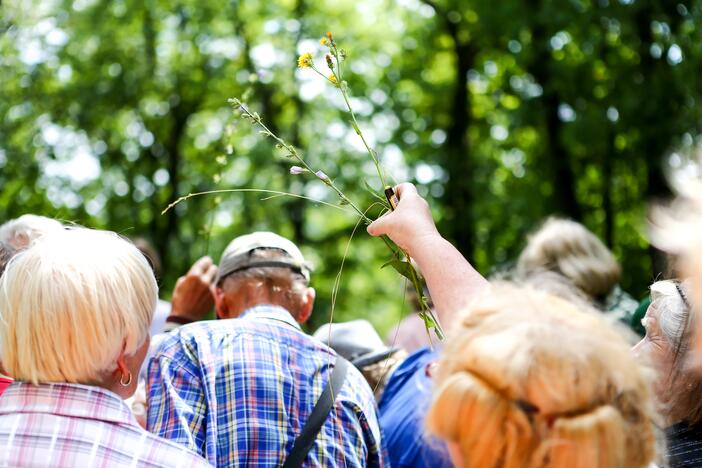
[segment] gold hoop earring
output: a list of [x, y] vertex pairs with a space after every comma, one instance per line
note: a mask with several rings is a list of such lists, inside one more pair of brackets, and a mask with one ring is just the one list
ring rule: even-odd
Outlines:
[[128, 378], [127, 382], [124, 382], [124, 374], [122, 374], [120, 379], [120, 383], [123, 387], [127, 387], [131, 385], [132, 381], [132, 373], [130, 372], [128, 372]]

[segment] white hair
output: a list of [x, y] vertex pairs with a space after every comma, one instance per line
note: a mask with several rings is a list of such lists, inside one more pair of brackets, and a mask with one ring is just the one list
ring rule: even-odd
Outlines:
[[651, 287], [651, 297], [653, 305], [659, 313], [658, 322], [662, 336], [670, 343], [672, 361], [668, 374], [664, 376], [667, 389], [659, 397], [663, 410], [671, 421], [685, 421], [691, 425], [698, 424], [702, 419], [702, 400], [698, 397], [702, 391], [702, 379], [696, 370], [697, 364], [691, 357], [690, 351], [696, 327], [694, 314], [691, 310], [687, 296], [687, 283], [680, 284], [667, 280], [654, 283]]
[[94, 383], [113, 365], [123, 349], [126, 356], [133, 354], [147, 337], [157, 299], [157, 284], [147, 261], [134, 245], [112, 232], [72, 228], [49, 233], [36, 240], [31, 247], [15, 256], [0, 279], [0, 353], [4, 370], [16, 380], [34, 382], [57, 382]]
[[661, 331], [663, 335], [674, 348], [687, 343], [680, 343], [687, 338], [684, 334], [690, 311], [689, 307], [686, 303], [687, 298], [683, 298], [682, 294], [684, 294], [673, 281], [666, 280], [653, 283], [650, 288], [652, 301], [659, 312], [659, 323]]
[[26, 214], [15, 219], [9, 220], [0, 226], [0, 242], [10, 245], [13, 249], [20, 250], [29, 247], [30, 244], [41, 236], [51, 232], [63, 229], [63, 225], [57, 220], [41, 216]]

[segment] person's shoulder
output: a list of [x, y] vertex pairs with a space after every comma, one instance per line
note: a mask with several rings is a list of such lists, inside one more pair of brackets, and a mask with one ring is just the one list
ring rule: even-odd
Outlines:
[[349, 362], [345, 379], [345, 384], [342, 388], [342, 396], [359, 404], [364, 409], [369, 410], [376, 407], [375, 397], [371, 388], [367, 381], [359, 370]]
[[196, 354], [195, 350], [205, 347], [212, 341], [214, 335], [221, 333], [221, 327], [218, 327], [219, 323], [215, 321], [202, 321], [185, 325], [166, 333], [159, 334], [153, 337], [151, 347], [153, 357], [174, 359], [186, 355], [188, 356]]
[[267, 323], [260, 323], [255, 321], [238, 318], [231, 319], [202, 321], [184, 325], [168, 333], [157, 336], [152, 347], [154, 357], [178, 360], [197, 361], [202, 355], [216, 355], [221, 343], [232, 343], [244, 337], [248, 340], [258, 341], [264, 343], [274, 343], [279, 346], [287, 346], [291, 348], [298, 348], [305, 353], [309, 352], [307, 344], [307, 335], [297, 330], [288, 331], [287, 326]]
[[157, 466], [172, 466], [203, 467], [210, 466], [208, 462], [198, 454], [183, 446], [174, 442], [167, 440], [145, 431], [150, 444], [150, 449], [149, 453], [151, 458], [160, 464]]
[[439, 351], [428, 346], [419, 349], [409, 355], [398, 367], [392, 375], [401, 375], [404, 373], [413, 373], [420, 369], [425, 370], [426, 365], [437, 360], [440, 355]]
[[287, 349], [305, 359], [315, 360], [322, 359], [326, 361], [331, 357], [332, 361], [337, 355], [334, 350], [319, 340], [308, 334], [298, 327], [291, 326], [290, 324], [274, 320], [244, 320], [242, 325], [246, 328], [241, 328], [238, 332], [246, 335], [250, 339], [256, 340], [256, 339], [268, 342], [274, 342], [276, 346]]
[[430, 383], [430, 378], [427, 372], [427, 367], [438, 359], [440, 355], [438, 350], [427, 347], [423, 347], [408, 356], [390, 375], [378, 405], [381, 412], [394, 400], [399, 393], [404, 393], [408, 388], [413, 392], [418, 392], [423, 389], [426, 390]]
[[225, 320], [209, 320], [199, 321], [184, 325], [172, 331], [171, 334], [180, 336], [184, 338], [208, 336], [221, 330], [226, 329], [229, 324], [233, 322], [232, 318]]

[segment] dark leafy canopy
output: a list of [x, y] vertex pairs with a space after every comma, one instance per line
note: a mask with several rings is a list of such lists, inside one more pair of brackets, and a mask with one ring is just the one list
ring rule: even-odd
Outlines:
[[[581, 220], [613, 246], [624, 267], [623, 286], [640, 296], [656, 273], [641, 231], [647, 201], [667, 194], [662, 165], [673, 149], [695, 144], [699, 121], [702, 1], [550, 0], [254, 1], [77, 0], [48, 2], [16, 0], [2, 3], [0, 49], [0, 220], [29, 211], [153, 240], [164, 258], [164, 290], [201, 254], [217, 256], [232, 236], [256, 229], [272, 229], [295, 239], [318, 266], [314, 281], [320, 296], [314, 326], [328, 319], [332, 285], [356, 220], [344, 212], [298, 200], [245, 193], [191, 198], [162, 216], [160, 211], [181, 194], [218, 188], [259, 188], [293, 192], [337, 203], [314, 179], [288, 174], [289, 163], [273, 146], [231, 115], [226, 99], [250, 91], [249, 101], [274, 129], [305, 152], [307, 158], [367, 207], [373, 201], [364, 185], [381, 188], [332, 90], [311, 73], [294, 69], [299, 52], [320, 50], [316, 40], [330, 29], [349, 52], [350, 72], [347, 76], [360, 122], [395, 182], [413, 178], [431, 200], [442, 229], [484, 273], [513, 259], [522, 247], [525, 234], [543, 217], [555, 212]], [[404, 287], [390, 269], [379, 268], [390, 258], [361, 229], [350, 247], [337, 304], [337, 318], [367, 317], [383, 330], [399, 318]]]

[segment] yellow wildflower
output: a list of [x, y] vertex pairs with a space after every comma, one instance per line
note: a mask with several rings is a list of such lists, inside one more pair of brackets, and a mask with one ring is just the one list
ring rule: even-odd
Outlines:
[[308, 52], [301, 55], [298, 59], [298, 67], [301, 68], [311, 68], [312, 66], [312, 57], [311, 53]]
[[326, 37], [322, 37], [319, 42], [320, 42], [320, 44], [324, 46], [325, 45], [327, 45], [328, 41]]
[[338, 85], [338, 81], [336, 75], [332, 73], [328, 77], [329, 81], [333, 83], [334, 85]]

